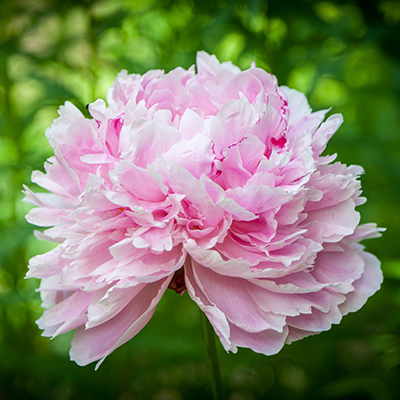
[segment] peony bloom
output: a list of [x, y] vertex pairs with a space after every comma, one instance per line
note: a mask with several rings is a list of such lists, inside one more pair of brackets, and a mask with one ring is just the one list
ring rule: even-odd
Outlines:
[[342, 115], [334, 114], [323, 123], [327, 110], [312, 113], [304, 95], [286, 87], [279, 87], [274, 76], [256, 67], [243, 71], [230, 63], [220, 63], [215, 57], [201, 51], [197, 56], [197, 70], [177, 68], [166, 74], [160, 70], [152, 70], [143, 75], [120, 73], [107, 94], [108, 108], [102, 99], [87, 106], [92, 117], [88, 119], [68, 101], [60, 108], [58, 117], [46, 133], [55, 154], [45, 165], [46, 173], [34, 171], [31, 180], [51, 193], [34, 193], [26, 187], [25, 200], [37, 206], [26, 215], [29, 223], [50, 228], [36, 234], [38, 238], [59, 243], [53, 250], [30, 259], [28, 276], [41, 279], [40, 290], [45, 311], [38, 323], [45, 336], [56, 336], [75, 329], [70, 356], [81, 366], [102, 359], [134, 336], [147, 324], [167, 287], [188, 294], [208, 318], [225, 349], [236, 353], [238, 347], [246, 347], [267, 355], [275, 354], [287, 343], [327, 330], [347, 313], [358, 310], [380, 286], [382, 279], [379, 260], [364, 250], [359, 240], [380, 236], [375, 224], [359, 225], [360, 215], [354, 208], [363, 203], [358, 177], [363, 171], [361, 167], [332, 163], [336, 156], [321, 156], [328, 141], [342, 123]]

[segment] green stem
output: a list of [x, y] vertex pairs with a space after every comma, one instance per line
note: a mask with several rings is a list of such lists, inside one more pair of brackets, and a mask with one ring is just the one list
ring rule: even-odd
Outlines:
[[220, 371], [215, 340], [215, 334], [214, 330], [212, 326], [208, 320], [205, 314], [200, 309], [203, 340], [206, 351], [207, 364], [210, 376], [211, 383], [213, 396], [213, 400], [222, 400], [222, 388]]

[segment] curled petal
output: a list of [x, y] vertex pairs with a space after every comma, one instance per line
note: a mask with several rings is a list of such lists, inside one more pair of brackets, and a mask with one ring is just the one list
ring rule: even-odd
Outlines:
[[119, 313], [110, 320], [92, 328], [86, 328], [82, 326], [76, 329], [70, 353], [71, 359], [79, 365], [85, 365], [89, 363], [100, 359], [97, 365], [97, 369], [107, 355], [133, 337], [145, 326], [153, 314], [156, 306], [161, 297], [165, 291], [171, 279], [169, 278], [161, 281], [146, 285]]

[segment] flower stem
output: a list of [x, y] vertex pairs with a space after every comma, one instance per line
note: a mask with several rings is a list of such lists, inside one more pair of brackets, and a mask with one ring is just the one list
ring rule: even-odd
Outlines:
[[214, 400], [223, 400], [222, 392], [222, 388], [220, 370], [218, 359], [216, 346], [215, 341], [215, 333], [213, 328], [205, 314], [200, 309], [203, 340], [206, 350], [207, 366], [209, 371], [212, 389], [213, 397]]

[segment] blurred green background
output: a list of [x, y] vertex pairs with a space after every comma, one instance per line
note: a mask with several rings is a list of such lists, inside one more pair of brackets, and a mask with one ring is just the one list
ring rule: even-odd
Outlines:
[[199, 312], [187, 295], [181, 297], [170, 290], [164, 297], [151, 321], [139, 335], [110, 355], [96, 373], [93, 365], [82, 368], [69, 361], [70, 334], [51, 340], [43, 337], [34, 322], [41, 314], [39, 295], [35, 291], [39, 281], [24, 279], [29, 257], [48, 250], [48, 244], [36, 240], [24, 218], [29, 206], [21, 202], [23, 182], [38, 191], [30, 182], [31, 171], [43, 168], [44, 161], [52, 153], [43, 133], [57, 115], [58, 106], [68, 99], [85, 112], [85, 105], [105, 95], [117, 73], [123, 68], [132, 73], [141, 73], [153, 68], [171, 69], [180, 66], [187, 68], [195, 62], [196, 51], [203, 50], [215, 54], [222, 61], [230, 60], [242, 68], [248, 68], [252, 61], [276, 75], [281, 83], [305, 92], [314, 110], [331, 107], [333, 112], [343, 112], [345, 123], [329, 143], [327, 154], [338, 153], [342, 163], [363, 165], [367, 173], [362, 177], [363, 192], [369, 201], [360, 208], [363, 222], [375, 222], [388, 229], [382, 238], [366, 242], [367, 247], [381, 259], [385, 277], [382, 288], [359, 313], [349, 315], [330, 331], [287, 346], [276, 356], [267, 357], [242, 348], [236, 355], [226, 354], [218, 343], [226, 398], [231, 400], [274, 399], [399, 399], [400, 363], [400, 135], [400, 3], [396, 1], [216, 0], [155, 0], [104, 1], [2, 0], [0, 4], [0, 399], [116, 399], [121, 400], [146, 399], [161, 400], [206, 399], [211, 395], [201, 338]]

